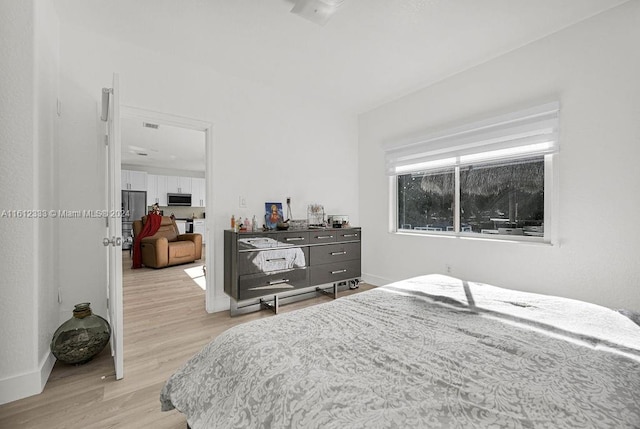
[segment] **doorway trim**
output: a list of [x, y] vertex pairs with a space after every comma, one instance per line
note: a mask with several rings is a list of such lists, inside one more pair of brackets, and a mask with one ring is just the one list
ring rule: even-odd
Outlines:
[[[185, 117], [124, 105], [120, 107], [120, 116], [129, 118], [140, 119], [148, 122], [190, 129], [198, 131], [204, 131], [205, 135], [205, 156], [206, 160], [205, 169], [205, 182], [207, 207], [213, 207], [213, 168], [214, 164], [213, 131], [213, 124], [209, 122], [197, 119]], [[214, 234], [210, 233], [213, 229], [212, 222], [212, 217], [205, 218], [205, 227], [208, 239], [205, 248], [205, 258], [207, 262], [207, 266], [205, 298], [205, 308], [208, 313], [214, 313], [214, 302], [215, 292], [214, 281], [215, 276], [214, 267], [214, 254], [215, 247], [213, 244]]]

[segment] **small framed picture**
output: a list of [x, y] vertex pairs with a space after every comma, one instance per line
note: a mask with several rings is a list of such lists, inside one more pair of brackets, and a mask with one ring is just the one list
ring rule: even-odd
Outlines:
[[282, 208], [282, 203], [270, 202], [265, 202], [265, 223], [268, 229], [276, 229], [277, 224], [284, 221], [283, 213]]

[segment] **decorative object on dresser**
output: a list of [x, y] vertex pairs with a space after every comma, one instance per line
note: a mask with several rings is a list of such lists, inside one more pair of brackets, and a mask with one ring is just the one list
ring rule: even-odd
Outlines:
[[337, 297], [338, 287], [357, 286], [361, 272], [361, 228], [342, 228], [340, 229], [311, 229], [284, 231], [238, 232], [231, 230], [224, 230], [224, 290], [231, 298], [231, 316], [265, 308], [277, 311], [279, 304], [317, 296], [318, 292]]
[[282, 208], [282, 203], [270, 202], [265, 202], [265, 224], [267, 229], [272, 230], [277, 228], [279, 224], [284, 223], [284, 218]]
[[346, 215], [328, 215], [327, 220], [328, 227], [329, 226], [335, 228], [349, 227], [349, 217]]
[[318, 227], [322, 227], [326, 226], [324, 218], [325, 214], [323, 205], [318, 204], [309, 204], [307, 208], [307, 219], [309, 227], [317, 226]]

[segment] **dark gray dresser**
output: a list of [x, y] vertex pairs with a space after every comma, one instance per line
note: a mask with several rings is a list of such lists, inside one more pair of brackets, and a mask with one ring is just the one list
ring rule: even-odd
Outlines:
[[330, 228], [297, 230], [256, 232], [237, 232], [230, 230], [224, 230], [224, 290], [232, 299], [231, 315], [256, 310], [268, 306], [277, 312], [278, 300], [285, 302], [312, 297], [319, 292], [326, 292], [320, 285], [329, 285], [327, 289], [332, 288], [335, 297], [338, 285], [345, 285], [349, 282], [356, 285], [361, 273], [361, 228]]

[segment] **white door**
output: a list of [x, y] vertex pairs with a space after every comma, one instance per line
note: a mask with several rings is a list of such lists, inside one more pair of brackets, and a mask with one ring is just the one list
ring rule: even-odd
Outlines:
[[107, 178], [106, 183], [108, 216], [107, 217], [107, 235], [102, 242], [107, 248], [108, 270], [108, 311], [112, 332], [111, 344], [115, 367], [116, 379], [122, 379], [124, 375], [123, 360], [123, 301], [122, 278], [122, 227], [121, 218], [117, 215], [122, 208], [121, 197], [121, 156], [119, 96], [119, 75], [114, 73], [113, 80], [113, 87], [109, 89], [103, 88], [103, 95], [109, 99], [108, 109], [106, 149], [107, 153]]

